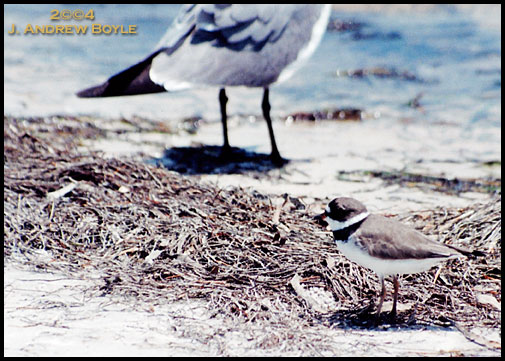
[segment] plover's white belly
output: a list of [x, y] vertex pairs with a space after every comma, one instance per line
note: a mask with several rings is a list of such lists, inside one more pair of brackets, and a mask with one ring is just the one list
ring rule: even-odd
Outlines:
[[422, 272], [428, 270], [435, 265], [449, 258], [405, 259], [396, 260], [394, 259], [385, 259], [373, 257], [367, 252], [356, 246], [351, 238], [348, 242], [336, 241], [337, 246], [339, 250], [345, 257], [354, 262], [373, 271], [379, 275], [388, 276], [398, 274], [408, 274]]

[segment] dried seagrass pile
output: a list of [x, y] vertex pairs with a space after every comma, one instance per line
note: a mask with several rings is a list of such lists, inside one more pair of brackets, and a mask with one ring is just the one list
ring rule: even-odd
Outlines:
[[[201, 297], [211, 302], [217, 312], [250, 320], [277, 320], [287, 312], [296, 314], [301, 322], [344, 322], [361, 314], [365, 306], [376, 301], [379, 287], [376, 275], [347, 261], [331, 242], [331, 235], [313, 220], [314, 210], [300, 200], [288, 196], [274, 198], [241, 188], [222, 189], [179, 174], [132, 160], [105, 159], [99, 154], [78, 152], [79, 139], [100, 135], [89, 123], [67, 119], [64, 128], [61, 121], [48, 118], [17, 119], [4, 117], [4, 258], [19, 252], [38, 267], [73, 273], [92, 268], [103, 274], [102, 292], [129, 295], [151, 302]], [[462, 209], [437, 209], [398, 217], [427, 234], [438, 235], [441, 241], [484, 251], [489, 256], [471, 260], [452, 260], [441, 269], [404, 277], [401, 283], [399, 302], [415, 305], [403, 315], [406, 323], [445, 324], [452, 320], [464, 325], [494, 327], [501, 325], [501, 312], [495, 307], [501, 300], [501, 198], [498, 194], [490, 203]], [[324, 290], [333, 298], [334, 308], [326, 306], [321, 298], [310, 296], [315, 289]], [[35, 255], [41, 248], [51, 255], [51, 262], [40, 261]], [[326, 200], [317, 205], [321, 210]]]

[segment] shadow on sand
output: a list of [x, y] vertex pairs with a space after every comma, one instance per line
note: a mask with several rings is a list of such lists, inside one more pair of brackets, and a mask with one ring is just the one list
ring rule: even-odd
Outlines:
[[[272, 162], [269, 155], [248, 151], [240, 148], [232, 147], [230, 152], [226, 156], [222, 156], [221, 151], [221, 146], [202, 146], [200, 147], [176, 147], [165, 150], [162, 158], [155, 158], [151, 160], [152, 163], [163, 166], [168, 169], [184, 174], [238, 174], [252, 171], [261, 172], [266, 172], [280, 167]], [[289, 161], [286, 160], [285, 164]]]
[[385, 329], [390, 327], [401, 328], [414, 326], [416, 323], [412, 315], [404, 315], [398, 314], [396, 318], [391, 318], [390, 314], [386, 312], [381, 313], [380, 317], [378, 319], [372, 308], [368, 306], [364, 308], [338, 311], [326, 319], [330, 324], [345, 328], [345, 327], [361, 329]]
[[393, 318], [389, 312], [381, 312], [379, 319], [376, 316], [374, 303], [372, 302], [368, 306], [347, 310], [341, 310], [327, 314], [319, 318], [319, 321], [334, 327], [355, 329], [384, 331], [392, 329], [397, 330], [401, 330], [424, 329], [428, 328], [434, 330], [449, 330], [454, 326], [454, 322], [446, 317], [442, 316], [432, 322], [420, 321], [416, 320], [416, 308], [406, 311], [397, 313], [396, 317]]

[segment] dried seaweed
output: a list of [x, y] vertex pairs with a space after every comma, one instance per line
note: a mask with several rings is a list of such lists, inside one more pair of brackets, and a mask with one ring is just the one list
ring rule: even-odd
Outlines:
[[396, 184], [401, 184], [407, 187], [412, 187], [449, 194], [459, 194], [465, 192], [496, 193], [501, 193], [501, 179], [497, 179], [493, 178], [489, 179], [450, 179], [443, 177], [411, 173], [403, 171], [384, 171], [368, 170], [366, 171], [340, 171], [338, 175], [339, 179], [345, 180], [362, 181], [366, 177], [370, 177], [379, 178], [385, 181], [387, 185]]
[[[86, 124], [78, 121], [64, 131], [42, 132], [36, 121], [6, 117], [4, 124], [4, 258], [19, 252], [37, 267], [71, 273], [91, 269], [101, 272], [104, 281], [99, 292], [133, 296], [152, 303], [190, 298], [206, 298], [220, 313], [249, 321], [282, 320], [286, 313], [298, 315], [298, 322], [342, 322], [363, 314], [372, 306], [379, 288], [376, 276], [345, 259], [331, 242], [331, 234], [320, 227], [313, 219], [314, 210], [301, 199], [263, 195], [253, 190], [233, 187], [223, 189], [174, 172], [131, 159], [109, 159], [98, 153], [79, 153], [76, 146], [79, 137], [90, 132]], [[413, 322], [444, 325], [456, 320], [459, 325], [497, 327], [501, 324], [501, 313], [493, 304], [483, 302], [479, 295], [489, 295], [501, 302], [501, 196], [497, 195], [488, 203], [460, 209], [439, 208], [397, 217], [428, 234], [438, 235], [441, 241], [487, 252], [487, 257], [464, 261], [454, 260], [447, 263], [441, 272], [436, 270], [404, 277], [401, 285], [399, 303], [414, 303], [414, 309], [401, 315], [407, 325]], [[324, 290], [333, 297], [334, 306], [325, 308], [318, 297], [314, 297], [317, 307], [296, 288], [307, 290]], [[40, 249], [52, 256], [49, 262], [36, 257]], [[325, 201], [321, 200], [316, 206], [322, 207]]]

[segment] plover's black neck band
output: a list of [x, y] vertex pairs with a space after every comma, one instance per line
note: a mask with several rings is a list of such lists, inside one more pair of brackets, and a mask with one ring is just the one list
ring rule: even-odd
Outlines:
[[333, 231], [334, 240], [342, 241], [346, 242], [348, 241], [350, 236], [356, 231], [365, 220], [367, 218], [365, 218], [344, 228], [336, 231]]

